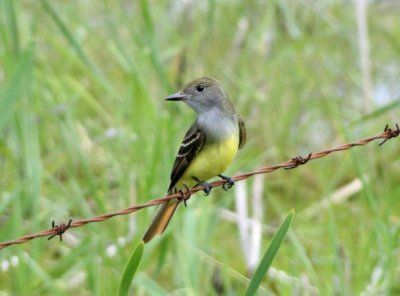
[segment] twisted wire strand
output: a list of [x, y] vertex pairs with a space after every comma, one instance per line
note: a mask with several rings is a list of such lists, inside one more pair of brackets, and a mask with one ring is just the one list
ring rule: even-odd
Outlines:
[[[53, 224], [53, 228], [48, 229], [35, 233], [26, 235], [13, 240], [0, 243], [0, 249], [8, 247], [12, 245], [21, 244], [36, 238], [50, 236], [49, 239], [58, 235], [62, 239], [61, 235], [70, 228], [80, 227], [90, 223], [102, 222], [114, 217], [117, 216], [127, 215], [142, 209], [164, 203], [169, 199], [176, 198], [182, 201], [186, 201], [193, 194], [204, 189], [204, 186], [197, 186], [190, 189], [186, 192], [179, 192], [159, 198], [154, 199], [142, 204], [132, 206], [125, 209], [88, 218], [71, 221], [67, 225], [63, 224], [57, 225]], [[347, 150], [357, 146], [362, 146], [379, 139], [384, 139], [379, 145], [383, 144], [390, 139], [396, 137], [400, 134], [400, 129], [398, 124], [396, 124], [396, 128], [392, 129], [387, 125], [382, 133], [375, 136], [349, 143], [340, 145], [333, 148], [311, 153], [305, 158], [298, 156], [276, 165], [265, 166], [250, 172], [239, 174], [231, 178], [234, 181], [238, 181], [243, 180], [258, 174], [267, 174], [279, 169], [293, 169], [308, 162], [308, 161], [324, 157], [332, 153]], [[226, 183], [226, 180], [220, 180], [210, 183], [213, 188], [218, 187]]]

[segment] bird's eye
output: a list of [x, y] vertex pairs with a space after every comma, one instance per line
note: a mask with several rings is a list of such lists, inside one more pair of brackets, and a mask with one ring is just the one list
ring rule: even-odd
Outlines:
[[200, 84], [196, 86], [196, 90], [199, 92], [201, 92], [205, 89], [204, 85]]

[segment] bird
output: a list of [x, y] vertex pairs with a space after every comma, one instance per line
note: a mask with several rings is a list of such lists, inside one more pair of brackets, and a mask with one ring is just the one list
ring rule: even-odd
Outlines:
[[[206, 77], [200, 77], [186, 84], [181, 91], [166, 97], [166, 101], [175, 101], [184, 102], [197, 113], [196, 119], [185, 135], [175, 159], [171, 173], [168, 194], [172, 194], [197, 185], [203, 186], [205, 195], [209, 195], [212, 186], [206, 181], [217, 176], [227, 181], [222, 188], [228, 190], [234, 183], [231, 178], [222, 174], [233, 160], [237, 153], [246, 143], [246, 130], [243, 118], [235, 112], [233, 104], [217, 79]], [[148, 242], [156, 235], [161, 235], [167, 227], [180, 202], [179, 198], [173, 198], [162, 204], [144, 235], [142, 239], [144, 243]]]

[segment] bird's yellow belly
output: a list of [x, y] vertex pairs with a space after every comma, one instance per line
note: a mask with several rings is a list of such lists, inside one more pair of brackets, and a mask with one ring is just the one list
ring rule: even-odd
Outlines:
[[175, 188], [179, 189], [178, 190], [182, 188], [182, 183], [183, 183], [190, 187], [195, 185], [197, 182], [192, 178], [194, 177], [202, 181], [205, 181], [218, 175], [225, 171], [234, 158], [238, 150], [238, 137], [232, 136], [223, 141], [209, 145], [205, 145], [192, 161]]

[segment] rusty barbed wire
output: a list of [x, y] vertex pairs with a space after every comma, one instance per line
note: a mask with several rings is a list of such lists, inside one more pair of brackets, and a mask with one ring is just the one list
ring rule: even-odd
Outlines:
[[389, 137], [384, 139], [379, 145], [381, 146], [382, 145], [388, 140], [394, 137], [397, 137], [400, 133], [400, 128], [398, 124], [396, 122], [396, 129], [391, 129], [388, 124], [385, 127], [384, 132], [385, 132], [389, 133]]
[[72, 219], [71, 218], [67, 224], [63, 223], [59, 224], [56, 225], [54, 219], [52, 222], [52, 227], [54, 230], [56, 232], [47, 239], [49, 240], [56, 236], [59, 236], [61, 242], [62, 240], [62, 236], [65, 231], [69, 228], [70, 228], [72, 221]]
[[[60, 240], [62, 240], [62, 234], [69, 229], [83, 226], [90, 223], [101, 222], [117, 216], [126, 215], [142, 209], [160, 204], [170, 199], [175, 198], [185, 203], [193, 194], [204, 189], [204, 186], [196, 186], [183, 192], [179, 192], [159, 198], [151, 200], [142, 204], [132, 206], [122, 210], [85, 219], [73, 220], [70, 219], [67, 224], [62, 223], [54, 226], [54, 221], [51, 229], [44, 230], [36, 233], [23, 236], [17, 239], [0, 243], [0, 249], [8, 247], [12, 245], [21, 244], [36, 238], [50, 236], [49, 240], [55, 236], [60, 236]], [[398, 124], [396, 124], [396, 128], [392, 129], [387, 125], [382, 133], [372, 137], [345, 144], [340, 145], [333, 148], [311, 153], [306, 157], [298, 156], [294, 157], [289, 160], [279, 164], [270, 166], [265, 166], [253, 171], [237, 175], [231, 178], [232, 181], [238, 181], [243, 180], [255, 175], [270, 173], [279, 169], [293, 169], [305, 164], [312, 160], [324, 157], [332, 153], [347, 150], [357, 146], [362, 146], [379, 139], [384, 139], [379, 145], [383, 145], [389, 139], [396, 137], [400, 134], [400, 128]], [[219, 180], [210, 183], [212, 188], [222, 186], [230, 181], [226, 180]]]

